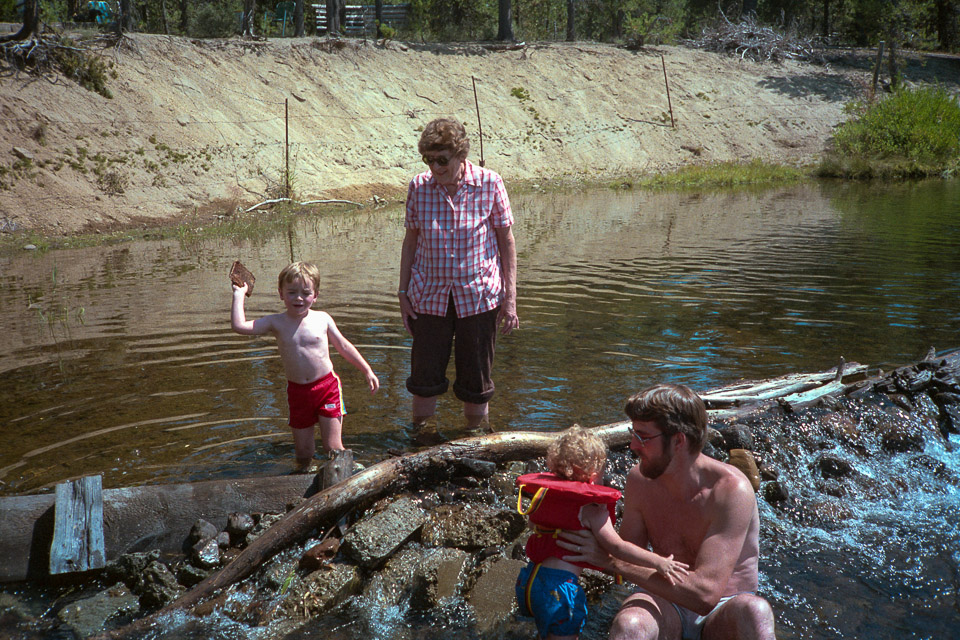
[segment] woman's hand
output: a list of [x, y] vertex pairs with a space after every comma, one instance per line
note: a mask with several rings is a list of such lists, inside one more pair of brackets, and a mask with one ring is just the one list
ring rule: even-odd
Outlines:
[[405, 291], [403, 292], [398, 292], [398, 296], [402, 320], [405, 328], [410, 335], [412, 335], [412, 331], [410, 325], [410, 320], [416, 320], [417, 316], [409, 299]]

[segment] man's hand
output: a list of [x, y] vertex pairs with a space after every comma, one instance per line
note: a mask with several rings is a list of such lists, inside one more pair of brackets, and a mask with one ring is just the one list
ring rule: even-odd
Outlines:
[[603, 568], [612, 569], [611, 558], [599, 545], [591, 531], [587, 530], [574, 531], [563, 530], [557, 540], [557, 545], [576, 554], [565, 556], [562, 559], [568, 562], [581, 562], [591, 564]]

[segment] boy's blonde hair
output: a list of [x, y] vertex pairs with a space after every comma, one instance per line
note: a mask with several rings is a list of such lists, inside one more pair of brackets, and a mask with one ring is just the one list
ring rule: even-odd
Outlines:
[[549, 468], [553, 473], [565, 479], [583, 482], [590, 482], [593, 475], [601, 473], [606, 463], [607, 448], [603, 440], [594, 433], [576, 424], [570, 428], [560, 433], [548, 447], [546, 461]]
[[320, 274], [319, 270], [314, 264], [307, 262], [294, 262], [285, 267], [280, 273], [278, 279], [278, 289], [282, 290], [284, 285], [292, 282], [297, 279], [312, 283], [314, 288], [314, 293], [318, 293], [320, 284]]

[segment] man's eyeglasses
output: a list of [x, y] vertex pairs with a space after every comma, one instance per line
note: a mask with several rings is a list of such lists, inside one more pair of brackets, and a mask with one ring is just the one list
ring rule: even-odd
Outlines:
[[422, 158], [423, 162], [428, 165], [436, 164], [437, 165], [443, 167], [447, 166], [451, 159], [444, 156], [431, 156], [423, 155]]
[[641, 446], [645, 446], [649, 442], [659, 437], [667, 435], [667, 434], [662, 432], [658, 434], [651, 436], [641, 436], [631, 427], [633, 426], [628, 426], [627, 428], [633, 438], [635, 438]]

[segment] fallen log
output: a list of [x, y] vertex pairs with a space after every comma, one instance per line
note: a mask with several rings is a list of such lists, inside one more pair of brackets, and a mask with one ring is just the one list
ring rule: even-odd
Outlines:
[[[159, 611], [129, 625], [96, 637], [117, 639], [140, 637], [163, 614], [193, 607], [249, 575], [264, 562], [283, 549], [306, 538], [316, 529], [332, 525], [354, 508], [363, 507], [388, 494], [396, 492], [413, 484], [429, 472], [450, 468], [460, 459], [471, 458], [494, 462], [529, 459], [545, 455], [547, 447], [554, 437], [553, 433], [506, 432], [454, 441], [378, 463], [336, 485], [318, 493], [287, 514], [248, 546], [229, 564]], [[612, 448], [625, 445], [630, 437], [625, 427], [628, 423], [622, 422], [594, 428], [595, 432]]]
[[[174, 553], [181, 551], [191, 525], [201, 517], [222, 528], [231, 512], [256, 512], [271, 511], [298, 498], [315, 494], [318, 488], [313, 477], [306, 475], [204, 481], [178, 484], [152, 485], [102, 490], [105, 558], [108, 562], [124, 554], [151, 549]], [[0, 497], [0, 583], [33, 579], [42, 580], [49, 575], [51, 544], [54, 538], [56, 498], [54, 494]]]

